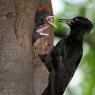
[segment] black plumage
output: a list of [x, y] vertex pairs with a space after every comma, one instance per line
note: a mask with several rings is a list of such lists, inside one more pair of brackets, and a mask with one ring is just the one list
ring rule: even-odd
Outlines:
[[43, 10], [37, 10], [36, 12], [34, 21], [35, 23], [34, 29], [32, 33], [32, 44], [34, 44], [35, 43], [37, 39], [44, 37], [44, 35], [42, 35], [38, 32], [37, 32], [39, 28], [40, 30], [40, 26], [45, 24], [46, 22], [46, 18], [49, 14], [47, 11]]
[[35, 31], [32, 33], [32, 46], [36, 41], [38, 39], [43, 37], [45, 36], [41, 35]]
[[69, 36], [64, 38], [58, 42], [56, 46], [54, 46], [50, 52], [48, 53], [50, 54], [40, 55], [39, 56], [43, 62], [44, 62], [50, 73], [49, 78], [49, 82], [48, 86], [44, 92], [43, 91], [42, 95], [63, 95], [64, 92], [66, 88], [74, 74], [81, 60], [83, 52], [83, 37], [85, 33], [90, 32], [93, 26], [91, 21], [84, 17], [76, 17], [72, 19], [59, 19], [60, 22], [67, 23], [70, 27], [71, 31]]

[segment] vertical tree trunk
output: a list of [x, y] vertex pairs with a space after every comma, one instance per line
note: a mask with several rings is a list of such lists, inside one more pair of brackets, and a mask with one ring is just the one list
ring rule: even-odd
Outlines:
[[48, 83], [48, 72], [46, 68], [43, 63], [42, 64], [38, 56], [38, 53], [48, 53], [49, 51], [52, 47], [53, 38], [53, 34], [52, 32], [53, 30], [51, 26], [47, 31], [51, 35], [48, 37], [42, 38], [37, 41], [35, 45], [36, 46], [32, 46], [32, 32], [35, 24], [34, 21], [36, 10], [36, 8], [42, 7], [44, 5], [51, 8], [50, 0], [7, 0], [0, 0], [0, 95], [41, 95], [41, 94], [45, 89]]

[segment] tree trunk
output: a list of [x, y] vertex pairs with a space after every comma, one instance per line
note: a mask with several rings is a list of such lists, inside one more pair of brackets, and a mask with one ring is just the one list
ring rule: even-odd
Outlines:
[[51, 11], [47, 14], [51, 14], [52, 11], [51, 4], [50, 0], [0, 0], [0, 95], [42, 95], [40, 94], [44, 91], [48, 84], [48, 71], [43, 63], [41, 62], [39, 56], [38, 58], [38, 54], [48, 53], [52, 47], [53, 45], [53, 30], [51, 26], [47, 31], [50, 35], [48, 37], [44, 37], [36, 41], [35, 45], [33, 47], [32, 44], [32, 32], [34, 28], [35, 24], [34, 21], [36, 10], [44, 6], [49, 8], [50, 10]]

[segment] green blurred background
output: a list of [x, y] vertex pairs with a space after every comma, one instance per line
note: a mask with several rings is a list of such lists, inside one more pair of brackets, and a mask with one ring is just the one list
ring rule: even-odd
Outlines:
[[58, 27], [55, 32], [55, 44], [63, 37], [68, 35], [70, 32], [70, 30], [68, 26], [64, 24], [58, 22], [57, 20], [59, 17], [66, 18], [72, 18], [76, 16], [84, 16], [88, 18], [93, 22], [94, 26], [94, 27], [91, 33], [86, 35], [84, 38], [84, 42], [83, 49], [84, 49], [83, 53], [83, 57], [79, 66], [72, 80], [66, 90], [64, 95], [95, 95], [95, 0], [52, 0], [53, 11], [56, 18], [55, 17], [55, 22]]

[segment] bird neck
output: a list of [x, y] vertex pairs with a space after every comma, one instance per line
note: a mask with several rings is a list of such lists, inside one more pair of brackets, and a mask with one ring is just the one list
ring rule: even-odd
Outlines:
[[80, 43], [81, 42], [82, 44], [83, 40], [83, 32], [77, 31], [77, 34], [75, 30], [75, 32], [73, 31], [72, 30], [68, 38], [73, 42], [77, 42], [76, 41]]

